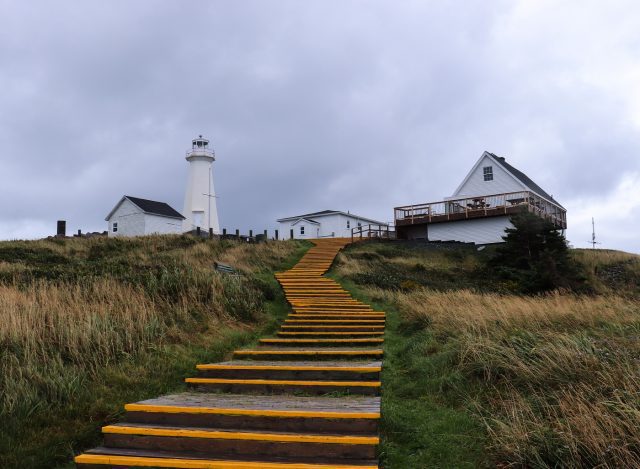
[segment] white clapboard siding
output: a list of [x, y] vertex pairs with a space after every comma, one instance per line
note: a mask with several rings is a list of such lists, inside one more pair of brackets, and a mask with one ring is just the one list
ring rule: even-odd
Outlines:
[[[108, 225], [108, 235], [111, 237], [128, 237], [141, 236], [155, 234], [178, 234], [182, 233], [182, 219], [149, 213], [145, 213], [141, 208], [126, 197], [123, 198], [109, 215], [107, 219]], [[117, 231], [114, 231], [114, 224], [117, 223]]]
[[[478, 196], [484, 196], [494, 194], [499, 194], [527, 190], [526, 186], [512, 176], [499, 164], [492, 159], [489, 155], [485, 153], [478, 164], [474, 168], [467, 178], [456, 191], [451, 198]], [[489, 181], [484, 181], [483, 167], [491, 166], [493, 171], [493, 180]]]
[[503, 242], [502, 236], [506, 235], [504, 229], [512, 227], [509, 217], [497, 217], [455, 221], [451, 222], [433, 223], [428, 226], [428, 237], [429, 241], [448, 241], [471, 242], [478, 244], [490, 244]]
[[[312, 223], [306, 219], [294, 218], [283, 219], [278, 222], [280, 235], [281, 239], [288, 239], [290, 236], [290, 230], [294, 229], [294, 239], [309, 239], [331, 237], [351, 237], [352, 229], [357, 227], [372, 224], [379, 226], [386, 224], [355, 215], [336, 212], [327, 214], [309, 216], [316, 223]], [[301, 232], [301, 227], [304, 227], [304, 233]]]
[[[129, 200], [124, 198], [108, 220], [108, 236], [112, 237], [127, 236], [141, 236], [145, 234], [145, 215], [143, 211]], [[117, 222], [117, 231], [113, 232], [113, 224]]]
[[183, 227], [183, 221], [180, 219], [161, 216], [150, 214], [145, 214], [144, 225], [146, 235], [157, 234], [181, 234]]

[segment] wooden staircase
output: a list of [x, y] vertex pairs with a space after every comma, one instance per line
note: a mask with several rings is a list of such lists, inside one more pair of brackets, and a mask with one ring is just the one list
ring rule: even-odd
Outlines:
[[344, 239], [318, 240], [293, 269], [276, 275], [293, 310], [275, 337], [262, 339], [256, 349], [235, 351], [231, 362], [197, 365], [197, 376], [186, 379], [191, 391], [126, 405], [124, 422], [103, 427], [104, 445], [76, 457], [75, 462], [79, 468], [110, 468], [147, 467], [209, 469], [377, 469], [378, 424], [380, 417], [380, 378], [385, 315], [354, 299], [333, 280], [323, 277], [340, 249], [351, 241]]

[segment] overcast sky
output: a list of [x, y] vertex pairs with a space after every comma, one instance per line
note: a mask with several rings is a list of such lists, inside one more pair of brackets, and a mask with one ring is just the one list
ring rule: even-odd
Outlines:
[[105, 216], [124, 194], [164, 201], [181, 211], [188, 167], [183, 154], [198, 133], [211, 139], [217, 155], [214, 175], [222, 227], [261, 230], [274, 228], [276, 218], [325, 209], [348, 210], [368, 217], [392, 221], [394, 206], [440, 200], [452, 193], [485, 149], [505, 157], [568, 208], [568, 238], [575, 247], [587, 247], [594, 215], [601, 247], [640, 252], [640, 4], [636, 0], [426, 1], [296, 1], [144, 1], [140, 0], [66, 1], [0, 0], [0, 239], [41, 237], [55, 232], [56, 219], [67, 219], [68, 230], [105, 231]]

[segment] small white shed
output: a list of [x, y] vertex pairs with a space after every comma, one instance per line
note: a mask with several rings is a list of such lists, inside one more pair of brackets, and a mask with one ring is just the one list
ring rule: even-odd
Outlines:
[[180, 234], [185, 217], [166, 203], [128, 196], [123, 196], [105, 219], [108, 223], [108, 236], [141, 236], [155, 234]]
[[371, 219], [346, 212], [331, 210], [322, 211], [278, 219], [280, 237], [283, 239], [290, 239], [292, 229], [294, 239], [308, 239], [332, 237], [351, 237], [353, 228], [361, 227], [367, 225], [373, 225], [377, 227], [388, 227], [387, 223]]

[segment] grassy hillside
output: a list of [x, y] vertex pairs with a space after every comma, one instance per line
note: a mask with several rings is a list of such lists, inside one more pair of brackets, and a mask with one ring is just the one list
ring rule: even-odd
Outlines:
[[[198, 240], [192, 237], [165, 236], [130, 239], [75, 239], [0, 243], [0, 417], [2, 424], [0, 435], [0, 467], [50, 467], [67, 464], [74, 452], [99, 442], [99, 427], [105, 423], [116, 420], [125, 403], [180, 389], [182, 379], [192, 373], [197, 362], [219, 360], [231, 349], [254, 340], [259, 333], [274, 327], [276, 318], [284, 313], [284, 302], [272, 272], [290, 267], [308, 247], [301, 242], [282, 242], [251, 245], [242, 242]], [[241, 276], [220, 275], [213, 271], [214, 259], [233, 265], [242, 272]]]
[[388, 311], [383, 403], [383, 462], [387, 468], [458, 467], [640, 467], [640, 257], [620, 252], [581, 250], [571, 252], [592, 294], [580, 295], [557, 292], [542, 296], [521, 296], [510, 293], [510, 286], [496, 283], [483, 267], [486, 253], [463, 247], [451, 248], [405, 243], [361, 243], [348, 248], [340, 257], [333, 274], [362, 299]]

